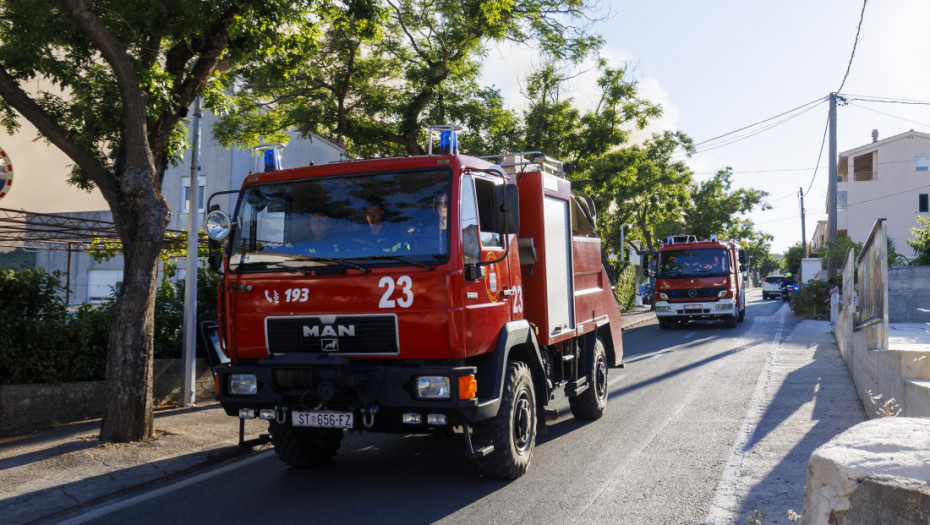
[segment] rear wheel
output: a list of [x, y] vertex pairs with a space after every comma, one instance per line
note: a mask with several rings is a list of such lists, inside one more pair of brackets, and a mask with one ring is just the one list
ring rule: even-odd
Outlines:
[[474, 459], [479, 473], [487, 477], [497, 479], [514, 479], [525, 473], [530, 463], [535, 443], [537, 418], [535, 393], [530, 370], [524, 362], [510, 361], [507, 365], [505, 384], [499, 411], [495, 417], [475, 424], [474, 437], [480, 443], [491, 443], [494, 448], [492, 453]]
[[275, 452], [284, 463], [293, 467], [317, 467], [327, 464], [335, 455], [341, 444], [344, 434], [342, 429], [300, 428], [271, 421], [269, 425], [269, 431]]
[[587, 375], [589, 387], [579, 395], [568, 398], [571, 411], [575, 418], [593, 420], [601, 417], [606, 409], [608, 388], [607, 377], [608, 369], [604, 347], [600, 339], [595, 341], [594, 356]]

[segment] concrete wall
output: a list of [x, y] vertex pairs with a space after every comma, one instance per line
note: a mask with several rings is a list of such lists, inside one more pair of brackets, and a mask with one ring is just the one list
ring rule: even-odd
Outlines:
[[889, 268], [888, 273], [889, 317], [890, 322], [916, 322], [925, 323], [930, 322], [930, 266], [920, 266], [916, 267], [899, 267]]
[[[61, 424], [98, 418], [102, 417], [105, 400], [106, 386], [104, 381], [52, 384], [0, 385], [0, 437], [16, 435]], [[180, 400], [182, 365], [181, 360], [171, 359], [156, 359], [154, 373], [154, 406], [178, 404]], [[195, 393], [198, 402], [215, 398], [215, 390], [213, 376], [205, 360], [198, 358]]]

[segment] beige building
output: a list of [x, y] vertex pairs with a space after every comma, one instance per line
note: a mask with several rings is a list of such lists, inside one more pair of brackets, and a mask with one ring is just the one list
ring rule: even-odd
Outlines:
[[[886, 218], [888, 236], [894, 240], [897, 251], [910, 259], [916, 255], [906, 240], [914, 238], [910, 228], [917, 226], [916, 216], [930, 216], [928, 197], [930, 193], [930, 134], [912, 130], [878, 141], [878, 130], [873, 130], [871, 143], [840, 153], [838, 161], [837, 188], [837, 237], [848, 236], [855, 242], [865, 242], [876, 219]], [[815, 230], [811, 245], [817, 245], [823, 233], [819, 227]]]

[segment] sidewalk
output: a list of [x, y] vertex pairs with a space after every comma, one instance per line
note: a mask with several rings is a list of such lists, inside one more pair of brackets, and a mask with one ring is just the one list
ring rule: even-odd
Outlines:
[[[48, 520], [117, 495], [125, 494], [150, 484], [173, 479], [226, 460], [269, 448], [270, 444], [252, 448], [238, 446], [239, 432], [238, 419], [226, 415], [218, 403], [209, 402], [193, 408], [158, 411], [155, 416], [156, 439], [150, 442], [122, 444], [106, 444], [98, 441], [99, 421], [74, 424], [21, 436], [0, 439], [0, 521], [5, 525], [14, 525]], [[624, 330], [648, 323], [656, 317], [647, 305], [622, 314]], [[247, 441], [267, 432], [267, 422], [260, 420], [246, 420], [244, 437]]]

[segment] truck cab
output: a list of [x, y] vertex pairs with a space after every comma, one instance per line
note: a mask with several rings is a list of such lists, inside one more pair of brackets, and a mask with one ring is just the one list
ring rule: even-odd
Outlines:
[[662, 330], [692, 320], [720, 319], [724, 321], [727, 327], [733, 328], [745, 318], [745, 294], [744, 275], [745, 253], [736, 240], [719, 241], [714, 238], [707, 241], [699, 241], [693, 236], [670, 237], [658, 251], [656, 268], [655, 305], [657, 319]]
[[266, 418], [277, 455], [294, 467], [319, 466], [333, 459], [345, 431], [460, 434], [481, 475], [509, 480], [523, 474], [529, 464], [537, 432], [545, 429], [544, 411], [557, 389], [564, 389], [578, 418], [598, 419], [606, 406], [607, 368], [621, 363], [620, 313], [600, 259], [600, 242], [589, 202], [573, 193], [557, 162], [544, 156], [502, 155], [490, 160], [457, 154], [455, 127], [439, 127], [447, 136], [439, 154], [345, 162], [249, 175], [241, 187], [234, 213], [211, 212], [206, 223], [216, 253], [210, 258], [224, 276], [219, 289], [220, 339], [230, 362], [216, 368], [217, 396], [228, 414], [242, 418]]

